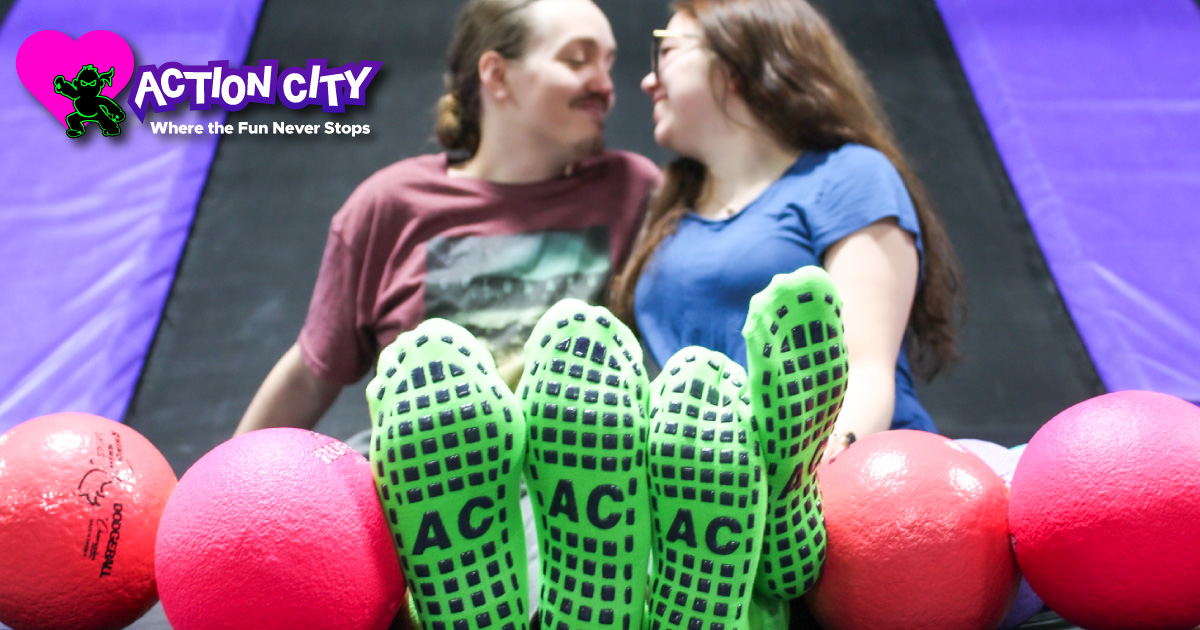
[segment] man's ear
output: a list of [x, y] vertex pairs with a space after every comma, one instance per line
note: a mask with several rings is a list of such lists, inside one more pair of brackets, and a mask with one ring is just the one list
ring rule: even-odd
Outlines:
[[478, 66], [480, 79], [481, 92], [488, 94], [494, 99], [501, 100], [505, 99], [511, 92], [508, 82], [507, 70], [508, 66], [508, 60], [494, 50], [490, 50], [481, 55]]

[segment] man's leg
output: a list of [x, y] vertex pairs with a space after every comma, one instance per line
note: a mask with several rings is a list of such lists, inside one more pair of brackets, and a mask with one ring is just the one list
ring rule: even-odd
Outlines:
[[374, 431], [369, 454], [377, 485], [416, 610], [425, 627], [450, 629], [466, 620], [470, 627], [493, 627], [499, 630], [525, 630], [528, 620], [524, 530], [519, 503], [520, 474], [525, 438], [524, 420], [516, 400], [497, 374], [490, 353], [464, 329], [447, 321], [434, 318], [403, 334], [381, 353], [377, 374], [366, 389]]
[[606, 310], [573, 299], [557, 303], [539, 322], [526, 346], [526, 369], [518, 388], [529, 431], [526, 472], [540, 544], [542, 572], [539, 605], [541, 628], [549, 630], [593, 630], [602, 628], [641, 630], [649, 552], [649, 505], [646, 487], [646, 401], [649, 386], [641, 366], [641, 350], [631, 332]]

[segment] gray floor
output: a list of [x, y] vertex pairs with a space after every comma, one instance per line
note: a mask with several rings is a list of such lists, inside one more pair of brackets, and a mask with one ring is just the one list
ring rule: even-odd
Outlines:
[[142, 618], [130, 627], [130, 630], [172, 630], [164, 611], [161, 602], [160, 602]]
[[[1080, 630], [1079, 628], [1063, 620], [1052, 612], [1046, 611], [1037, 615], [1026, 623], [1019, 627], [1019, 630]], [[129, 630], [172, 630], [161, 604], [157, 605], [142, 618], [130, 627]], [[0, 628], [5, 628], [1, 624]]]

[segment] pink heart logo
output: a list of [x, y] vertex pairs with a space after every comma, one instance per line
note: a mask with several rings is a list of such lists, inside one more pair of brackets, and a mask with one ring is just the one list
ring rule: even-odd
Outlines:
[[134, 69], [133, 53], [126, 41], [117, 34], [104, 30], [90, 31], [75, 41], [63, 33], [52, 30], [44, 30], [33, 34], [22, 43], [16, 55], [16, 69], [21, 82], [46, 109], [66, 127], [66, 115], [76, 111], [73, 100], [55, 91], [55, 78], [61, 75], [67, 83], [76, 78], [84, 66], [89, 64], [95, 67], [98, 73], [105, 73], [111, 68], [115, 70], [110, 84], [103, 88], [99, 94], [111, 98], [116, 96], [131, 80]]

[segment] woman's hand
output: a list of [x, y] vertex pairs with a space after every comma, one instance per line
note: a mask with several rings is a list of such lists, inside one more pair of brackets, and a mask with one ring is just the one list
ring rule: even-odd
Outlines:
[[822, 459], [822, 465], [829, 463], [834, 457], [848, 448], [856, 440], [856, 436], [854, 432], [842, 432], [835, 429], [828, 441]]

